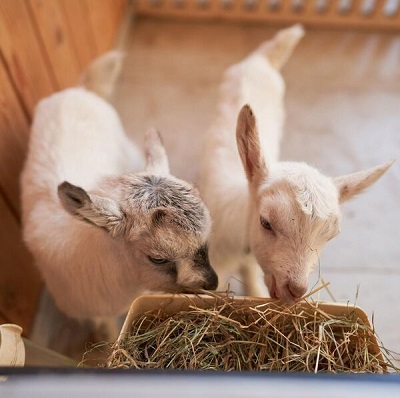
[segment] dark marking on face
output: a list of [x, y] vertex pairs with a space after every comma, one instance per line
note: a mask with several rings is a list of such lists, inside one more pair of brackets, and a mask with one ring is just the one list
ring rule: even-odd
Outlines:
[[174, 262], [171, 262], [157, 266], [157, 270], [172, 277], [175, 283], [177, 280], [177, 268], [175, 263]]
[[207, 290], [215, 290], [218, 285], [218, 277], [211, 265], [209, 261], [208, 250], [208, 246], [203, 244], [196, 253], [193, 259], [195, 268], [202, 269], [206, 283], [205, 281], [203, 288]]
[[205, 266], [210, 266], [208, 252], [208, 246], [206, 245], [202, 245], [195, 254], [194, 259], [193, 257], [194, 262], [194, 266], [198, 268], [201, 268]]

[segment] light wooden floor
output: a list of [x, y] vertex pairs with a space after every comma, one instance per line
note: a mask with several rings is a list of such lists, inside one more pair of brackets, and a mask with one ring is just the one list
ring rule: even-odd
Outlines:
[[[287, 116], [282, 158], [306, 161], [332, 176], [353, 172], [400, 156], [400, 36], [380, 34], [309, 31], [282, 72], [287, 82], [286, 110]], [[239, 60], [272, 34], [276, 30], [260, 26], [248, 26], [186, 23], [138, 20], [130, 33], [125, 68], [117, 89], [114, 102], [130, 135], [142, 145], [144, 131], [150, 126], [155, 126], [163, 133], [173, 172], [179, 177], [196, 181], [203, 137], [215, 109], [217, 87], [223, 70], [229, 65]], [[330, 288], [337, 300], [354, 302], [358, 290], [358, 303], [374, 321], [378, 333], [386, 347], [400, 352], [400, 307], [397, 303], [400, 291], [400, 159], [383, 178], [366, 193], [343, 207], [344, 218], [341, 235], [329, 244], [321, 258], [319, 270], [324, 279], [331, 282]], [[318, 276], [316, 272], [309, 284], [311, 288]]]

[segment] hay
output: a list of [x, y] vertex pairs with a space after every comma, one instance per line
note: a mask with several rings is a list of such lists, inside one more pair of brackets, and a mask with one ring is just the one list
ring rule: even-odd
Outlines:
[[166, 369], [241, 371], [245, 370], [258, 371], [319, 372], [385, 373], [389, 369], [398, 370], [388, 358], [383, 358], [379, 350], [374, 350], [370, 347], [376, 347], [374, 331], [358, 317], [355, 308], [350, 308], [347, 316], [335, 317], [323, 312], [316, 303], [305, 301], [287, 308], [278, 302], [251, 306], [248, 301], [236, 300], [227, 295], [213, 295], [215, 301], [204, 308], [191, 304], [187, 310], [171, 315], [166, 314], [162, 309], [145, 313], [133, 322], [131, 332], [115, 343], [107, 364], [109, 368]]

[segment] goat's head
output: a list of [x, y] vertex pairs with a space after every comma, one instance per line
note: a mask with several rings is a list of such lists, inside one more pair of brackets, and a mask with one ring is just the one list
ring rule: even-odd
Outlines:
[[359, 193], [377, 180], [390, 166], [393, 162], [389, 162], [374, 168], [349, 175], [336, 178], [325, 177], [315, 169], [303, 163], [289, 162], [281, 162], [268, 167], [261, 151], [255, 116], [249, 106], [244, 106], [239, 114], [237, 128], [237, 144], [249, 185], [250, 200], [249, 215], [249, 244], [265, 275], [264, 279], [271, 296], [287, 301], [297, 300], [306, 293], [309, 275], [317, 263], [319, 254], [325, 244], [340, 232], [340, 215], [339, 204]]
[[90, 192], [66, 182], [59, 185], [58, 192], [62, 205], [72, 215], [96, 227], [101, 228], [113, 238], [121, 242], [125, 247], [126, 255], [131, 266], [130, 270], [113, 270], [122, 273], [129, 279], [130, 274], [133, 281], [140, 281], [141, 288], [157, 291], [177, 292], [200, 288], [213, 290], [217, 287], [218, 279], [209, 262], [207, 242], [211, 226], [209, 213], [195, 188], [190, 184], [170, 175], [167, 156], [158, 131], [152, 130], [147, 135], [147, 164], [145, 172], [128, 174], [117, 177], [108, 177], [101, 182], [100, 188]]

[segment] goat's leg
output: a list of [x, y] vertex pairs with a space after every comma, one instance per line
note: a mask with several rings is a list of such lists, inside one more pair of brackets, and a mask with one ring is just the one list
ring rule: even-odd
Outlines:
[[108, 342], [113, 343], [118, 337], [119, 331], [118, 318], [100, 317], [96, 317], [91, 319], [92, 325], [92, 330], [93, 338], [95, 342]]
[[240, 267], [240, 273], [244, 286], [245, 294], [249, 296], [260, 297], [268, 297], [268, 291], [265, 285], [262, 271], [260, 267], [256, 261], [249, 260]]
[[78, 320], [70, 318], [58, 309], [53, 298], [48, 291], [44, 287], [41, 297], [38, 309], [29, 339], [38, 346], [50, 349], [75, 360], [82, 361], [82, 356], [86, 350], [87, 343], [92, 341], [90, 335], [92, 328], [91, 322], [87, 320]]

